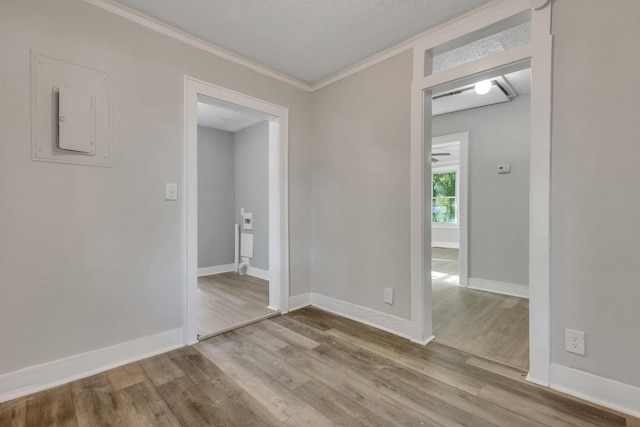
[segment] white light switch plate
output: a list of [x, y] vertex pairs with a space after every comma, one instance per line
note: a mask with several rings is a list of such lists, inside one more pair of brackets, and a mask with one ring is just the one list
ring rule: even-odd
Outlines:
[[166, 183], [165, 194], [165, 200], [169, 201], [172, 200], [177, 200], [177, 184], [175, 183]]
[[384, 288], [384, 302], [388, 304], [393, 304], [393, 289], [391, 288]]

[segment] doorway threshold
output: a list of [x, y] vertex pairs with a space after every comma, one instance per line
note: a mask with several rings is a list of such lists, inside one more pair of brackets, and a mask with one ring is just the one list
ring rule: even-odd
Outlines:
[[273, 313], [269, 313], [237, 324], [233, 326], [221, 329], [220, 330], [202, 335], [198, 334], [197, 341], [202, 341], [243, 327], [259, 322], [263, 320], [281, 315], [281, 311], [274, 311]]

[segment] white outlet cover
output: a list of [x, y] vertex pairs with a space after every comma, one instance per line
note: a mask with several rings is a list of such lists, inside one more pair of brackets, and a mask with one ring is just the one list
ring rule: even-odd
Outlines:
[[585, 334], [584, 332], [569, 329], [565, 329], [565, 351], [569, 352], [584, 356], [586, 355]]
[[393, 289], [391, 288], [384, 288], [384, 302], [388, 304], [393, 304]]

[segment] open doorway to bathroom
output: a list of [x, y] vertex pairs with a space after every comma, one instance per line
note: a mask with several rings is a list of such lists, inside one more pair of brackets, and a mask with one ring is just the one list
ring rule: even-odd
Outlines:
[[269, 307], [269, 121], [272, 117], [264, 113], [201, 95], [198, 99], [198, 271], [198, 339], [204, 339], [273, 315], [278, 312]]
[[288, 311], [288, 203], [287, 180], [288, 109], [268, 102], [185, 76], [185, 163], [184, 210], [186, 279], [184, 285], [184, 322], [185, 344], [192, 344], [200, 340]]

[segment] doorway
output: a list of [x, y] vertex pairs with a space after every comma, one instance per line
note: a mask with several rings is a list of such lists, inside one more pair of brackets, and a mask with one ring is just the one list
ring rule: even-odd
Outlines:
[[269, 305], [269, 122], [273, 116], [201, 95], [198, 99], [198, 320], [197, 328], [198, 339], [202, 340], [277, 314]]
[[[256, 281], [263, 280], [268, 290], [268, 315], [274, 312], [288, 312], [288, 207], [287, 176], [288, 112], [286, 108], [192, 78], [184, 76], [185, 100], [185, 142], [184, 225], [185, 229], [184, 254], [186, 266], [184, 292], [184, 322], [185, 344], [192, 344], [205, 337], [232, 328], [231, 326], [211, 332], [199, 333], [207, 330], [199, 327], [198, 306], [199, 295], [198, 276], [213, 273], [220, 274], [216, 281], [223, 282], [220, 286], [236, 290], [239, 279], [243, 277], [250, 292], [255, 291]], [[267, 154], [268, 160], [268, 199], [266, 207], [241, 206], [227, 207], [233, 221], [243, 225], [243, 229], [234, 230], [234, 261], [229, 263], [229, 229], [217, 223], [212, 224], [222, 227], [227, 236], [226, 261], [213, 261], [211, 257], [205, 264], [212, 263], [217, 265], [199, 265], [199, 240], [198, 125], [198, 102], [202, 109], [212, 107], [228, 111], [242, 112], [254, 116], [255, 123], [246, 130], [262, 131], [268, 146]], [[253, 237], [254, 248], [250, 255], [235, 259], [236, 248], [244, 246], [235, 243], [244, 240], [249, 235]], [[268, 233], [268, 243], [263, 241], [262, 246], [268, 253], [259, 255], [257, 230], [246, 226], [255, 219], [256, 223], [261, 223], [260, 231]], [[248, 271], [253, 277], [238, 276], [237, 269], [246, 274]], [[238, 327], [247, 323], [242, 321], [233, 326]], [[263, 265], [259, 265], [258, 257], [262, 258]], [[216, 271], [218, 267], [230, 271]], [[245, 241], [245, 249], [250, 245]], [[249, 255], [243, 252], [237, 255]]]
[[[411, 150], [411, 305], [412, 341], [425, 345], [433, 340], [432, 303], [430, 268], [431, 253], [429, 215], [425, 210], [430, 204], [425, 203], [425, 190], [430, 184], [431, 164], [425, 162], [425, 155], [431, 151], [431, 95], [433, 90], [451, 84], [451, 89], [472, 76], [475, 80], [487, 77], [499, 68], [528, 62], [532, 69], [529, 228], [529, 371], [526, 380], [548, 387], [550, 380], [551, 329], [550, 312], [550, 182], [552, 44], [553, 38], [550, 33], [551, 9], [548, 2], [540, 1], [536, 9], [533, 2], [524, 2], [497, 9], [489, 14], [463, 19], [459, 26], [434, 33], [417, 41], [414, 50], [414, 69], [412, 85]], [[460, 56], [453, 50], [468, 44], [470, 40], [480, 41], [488, 34], [497, 34], [524, 22], [530, 22], [530, 38], [518, 39], [519, 43], [505, 45], [493, 44], [501, 48], [477, 56]], [[452, 52], [453, 62], [434, 73], [433, 58], [443, 51]]]
[[[495, 70], [494, 74], [441, 93], [437, 87], [433, 89], [431, 126], [433, 136], [464, 129], [469, 148], [463, 165], [458, 159], [456, 143], [441, 143], [447, 135], [433, 137], [431, 153], [432, 195], [432, 212], [431, 217], [433, 332], [438, 342], [524, 371], [528, 371], [529, 335], [528, 284], [529, 238], [530, 88], [531, 69], [523, 64], [523, 69]], [[490, 90], [478, 94], [474, 88], [479, 81], [490, 83]], [[458, 267], [458, 250], [468, 264], [462, 273]], [[439, 102], [447, 98], [447, 105], [457, 107], [444, 110]]]

